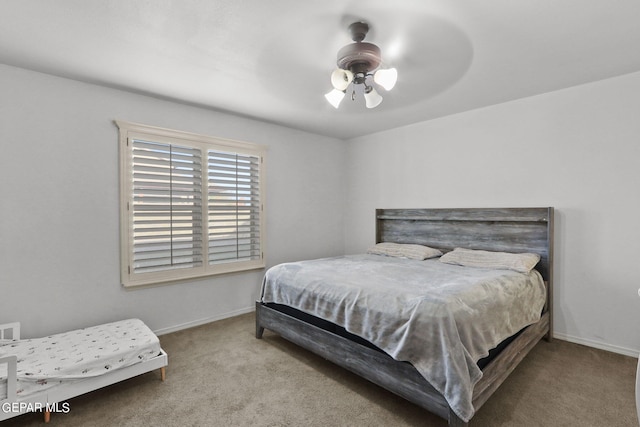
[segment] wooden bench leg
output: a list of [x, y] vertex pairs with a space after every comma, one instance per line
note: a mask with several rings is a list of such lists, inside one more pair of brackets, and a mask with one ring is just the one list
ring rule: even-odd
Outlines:
[[160, 370], [161, 381], [165, 381], [166, 375], [166, 367], [161, 367]]
[[44, 413], [44, 421], [45, 423], [49, 423], [50, 422], [51, 412], [47, 410], [45, 410]]

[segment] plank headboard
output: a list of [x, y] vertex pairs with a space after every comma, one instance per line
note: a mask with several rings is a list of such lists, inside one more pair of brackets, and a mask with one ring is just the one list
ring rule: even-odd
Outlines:
[[516, 252], [531, 252], [539, 254], [541, 259], [536, 268], [551, 288], [553, 273], [553, 223], [554, 211], [553, 207], [536, 207], [532, 208], [464, 208], [442, 209], [376, 209], [376, 243], [383, 242], [410, 243], [426, 245], [446, 251], [459, 247], [495, 251]]

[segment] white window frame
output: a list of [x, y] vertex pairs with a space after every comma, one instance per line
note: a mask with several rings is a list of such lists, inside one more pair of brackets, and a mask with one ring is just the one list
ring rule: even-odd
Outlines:
[[[120, 164], [120, 235], [121, 281], [124, 287], [131, 287], [158, 284], [195, 278], [265, 268], [264, 248], [266, 247], [265, 190], [265, 161], [266, 147], [262, 145], [213, 137], [123, 121], [115, 120], [119, 130]], [[200, 149], [202, 161], [201, 195], [202, 205], [202, 227], [201, 231], [202, 245], [202, 265], [188, 268], [168, 268], [161, 271], [137, 272], [134, 267], [134, 247], [133, 200], [134, 196], [133, 181], [133, 140], [153, 142]], [[259, 158], [257, 191], [259, 200], [259, 253], [258, 258], [209, 263], [209, 207], [207, 201], [209, 192], [207, 166], [209, 151]]]

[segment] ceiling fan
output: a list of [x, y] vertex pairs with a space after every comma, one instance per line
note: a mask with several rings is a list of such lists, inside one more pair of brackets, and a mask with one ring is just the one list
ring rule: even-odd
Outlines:
[[374, 44], [363, 41], [369, 30], [369, 25], [365, 22], [354, 22], [348, 27], [351, 37], [354, 42], [341, 48], [337, 54], [337, 68], [331, 73], [331, 82], [334, 89], [324, 96], [331, 105], [337, 109], [345, 96], [348, 88], [352, 85], [351, 99], [355, 100], [356, 93], [355, 89], [356, 85], [363, 85], [366, 108], [375, 108], [382, 102], [383, 98], [376, 90], [372, 83], [373, 82], [388, 91], [395, 86], [397, 79], [397, 72], [396, 68], [383, 69], [379, 68], [382, 62], [381, 51], [379, 47]]

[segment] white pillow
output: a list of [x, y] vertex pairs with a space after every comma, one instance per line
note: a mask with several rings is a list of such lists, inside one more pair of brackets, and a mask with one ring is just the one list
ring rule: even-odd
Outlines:
[[507, 269], [525, 273], [531, 271], [540, 260], [540, 255], [532, 253], [517, 253], [497, 252], [459, 248], [455, 248], [454, 250], [443, 255], [440, 259], [441, 262], [464, 266], [494, 269]]
[[381, 255], [421, 260], [437, 257], [442, 255], [441, 251], [437, 249], [422, 245], [414, 244], [402, 244], [387, 242], [379, 243], [367, 250], [367, 253]]

